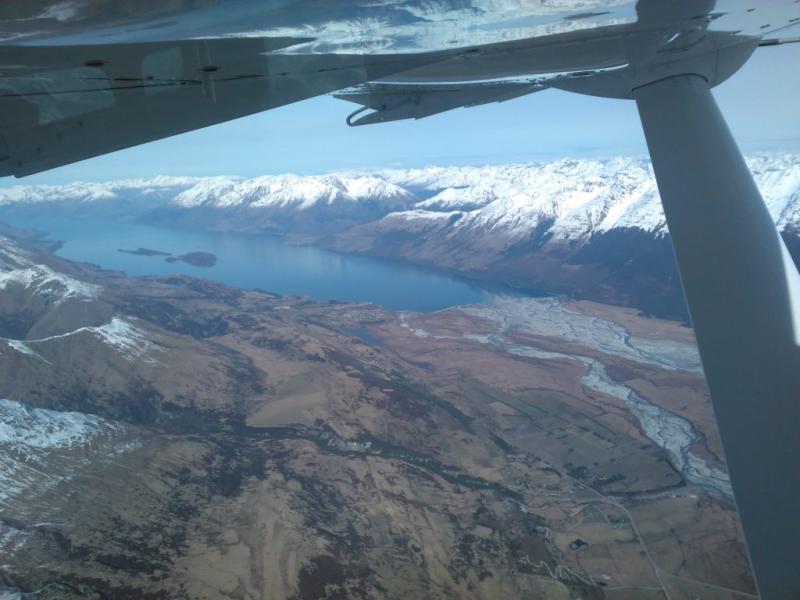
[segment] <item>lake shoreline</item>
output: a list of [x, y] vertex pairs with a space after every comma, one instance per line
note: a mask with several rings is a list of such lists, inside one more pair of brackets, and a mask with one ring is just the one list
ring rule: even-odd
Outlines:
[[[348, 302], [371, 302], [387, 309], [432, 312], [460, 305], [480, 302], [493, 295], [532, 295], [506, 286], [473, 280], [458, 273], [449, 273], [437, 268], [413, 264], [408, 261], [343, 253], [273, 234], [235, 233], [171, 227], [126, 221], [63, 217], [11, 217], [0, 214], [0, 218], [16, 228], [42, 232], [37, 241], [55, 247], [55, 254], [70, 260], [91, 264], [106, 270], [123, 272], [130, 277], [176, 275], [199, 276], [222, 284], [248, 290], [263, 289], [282, 295], [304, 295], [315, 299]], [[201, 264], [179, 258], [202, 254]], [[153, 261], [154, 256], [167, 259]]]

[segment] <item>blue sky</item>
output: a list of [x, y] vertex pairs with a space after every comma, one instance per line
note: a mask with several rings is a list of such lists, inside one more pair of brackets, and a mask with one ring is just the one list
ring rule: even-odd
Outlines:
[[[345, 116], [357, 106], [326, 96], [83, 162], [19, 180], [7, 178], [0, 182], [4, 186], [26, 183], [55, 183], [169, 175], [229, 175], [254, 176], [287, 172], [317, 173], [335, 170], [458, 164], [483, 164], [526, 161], [568, 157], [606, 157], [620, 155], [646, 156], [644, 139], [633, 102], [586, 97], [559, 91], [547, 91], [505, 103], [458, 110], [425, 119], [350, 128], [345, 125]], [[800, 44], [786, 46], [760, 49], [742, 70], [714, 92], [744, 152], [800, 150]]]

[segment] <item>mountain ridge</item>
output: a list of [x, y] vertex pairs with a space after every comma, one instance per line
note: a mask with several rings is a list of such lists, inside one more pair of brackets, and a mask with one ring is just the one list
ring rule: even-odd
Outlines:
[[[0, 191], [0, 218], [46, 210], [68, 216], [98, 216], [139, 220], [160, 225], [240, 232], [277, 234], [337, 251], [400, 259], [450, 271], [475, 278], [637, 307], [646, 312], [674, 318], [687, 318], [666, 224], [649, 160], [620, 157], [611, 159], [565, 159], [547, 162], [510, 165], [433, 167], [308, 175], [271, 175], [248, 179], [224, 176], [203, 178], [173, 177], [53, 186], [17, 186]], [[755, 155], [747, 160], [770, 211], [796, 261], [800, 258], [800, 154]]]
[[[536, 226], [538, 220], [522, 221], [523, 216], [556, 217], [551, 231], [566, 240], [579, 234], [632, 226], [662, 234], [667, 232], [650, 163], [643, 159], [619, 157], [610, 159], [568, 159], [546, 162], [482, 166], [461, 166], [379, 170], [370, 172], [344, 171], [318, 175], [279, 174], [247, 178], [231, 176], [196, 177], [158, 176], [152, 178], [58, 184], [15, 185], [0, 190], [0, 207], [7, 210], [33, 204], [84, 205], [138, 201], [140, 210], [152, 209], [152, 204], [190, 210], [201, 208], [226, 210], [235, 208], [308, 210], [323, 205], [342, 207], [346, 203], [377, 206], [385, 216], [444, 218], [456, 213], [481, 213], [472, 216], [470, 222], [496, 229], [500, 226], [518, 234]], [[747, 160], [778, 228], [800, 228], [800, 154], [755, 155]]]

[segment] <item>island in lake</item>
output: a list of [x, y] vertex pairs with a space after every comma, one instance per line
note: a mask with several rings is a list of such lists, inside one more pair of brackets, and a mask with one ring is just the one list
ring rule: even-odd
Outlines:
[[145, 256], [170, 256], [170, 253], [157, 250], [140, 247], [135, 250], [122, 249], [118, 249], [118, 252], [136, 255]]
[[165, 260], [171, 263], [179, 261], [185, 262], [194, 266], [203, 267], [211, 267], [215, 265], [217, 259], [214, 254], [203, 252], [191, 252], [186, 254], [175, 256], [168, 252], [140, 247], [135, 250], [123, 249], [118, 249], [118, 252], [141, 256], [166, 256]]
[[178, 256], [170, 256], [165, 259], [168, 262], [173, 262], [182, 261], [194, 266], [203, 267], [213, 267], [216, 263], [217, 258], [214, 254], [203, 252], [192, 252]]

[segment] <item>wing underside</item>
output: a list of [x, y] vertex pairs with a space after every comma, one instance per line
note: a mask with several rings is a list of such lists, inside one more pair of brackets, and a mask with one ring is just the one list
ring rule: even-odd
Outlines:
[[363, 105], [348, 117], [347, 124], [354, 126], [408, 119], [419, 119], [462, 107], [469, 107], [496, 102], [501, 102], [536, 92], [548, 88], [547, 84], [534, 81], [489, 82], [453, 84], [430, 84], [378, 83], [368, 84], [336, 94], [334, 97]]
[[59, 47], [0, 47], [0, 174], [22, 176], [236, 118], [363, 83], [424, 62], [425, 57], [410, 56], [308, 55], [279, 54], [274, 52], [303, 40], [286, 38], [236, 38], [148, 43]]
[[309, 41], [303, 38], [223, 38], [76, 46], [0, 46], [0, 175], [22, 176], [343, 89], [341, 97], [372, 109], [374, 113], [360, 117], [358, 124], [427, 116], [455, 108], [505, 100], [544, 89], [544, 83], [526, 74], [556, 74], [566, 70], [603, 69], [624, 64], [624, 27], [611, 26], [599, 32], [578, 32], [433, 52], [377, 54], [303, 54], [287, 50]]

